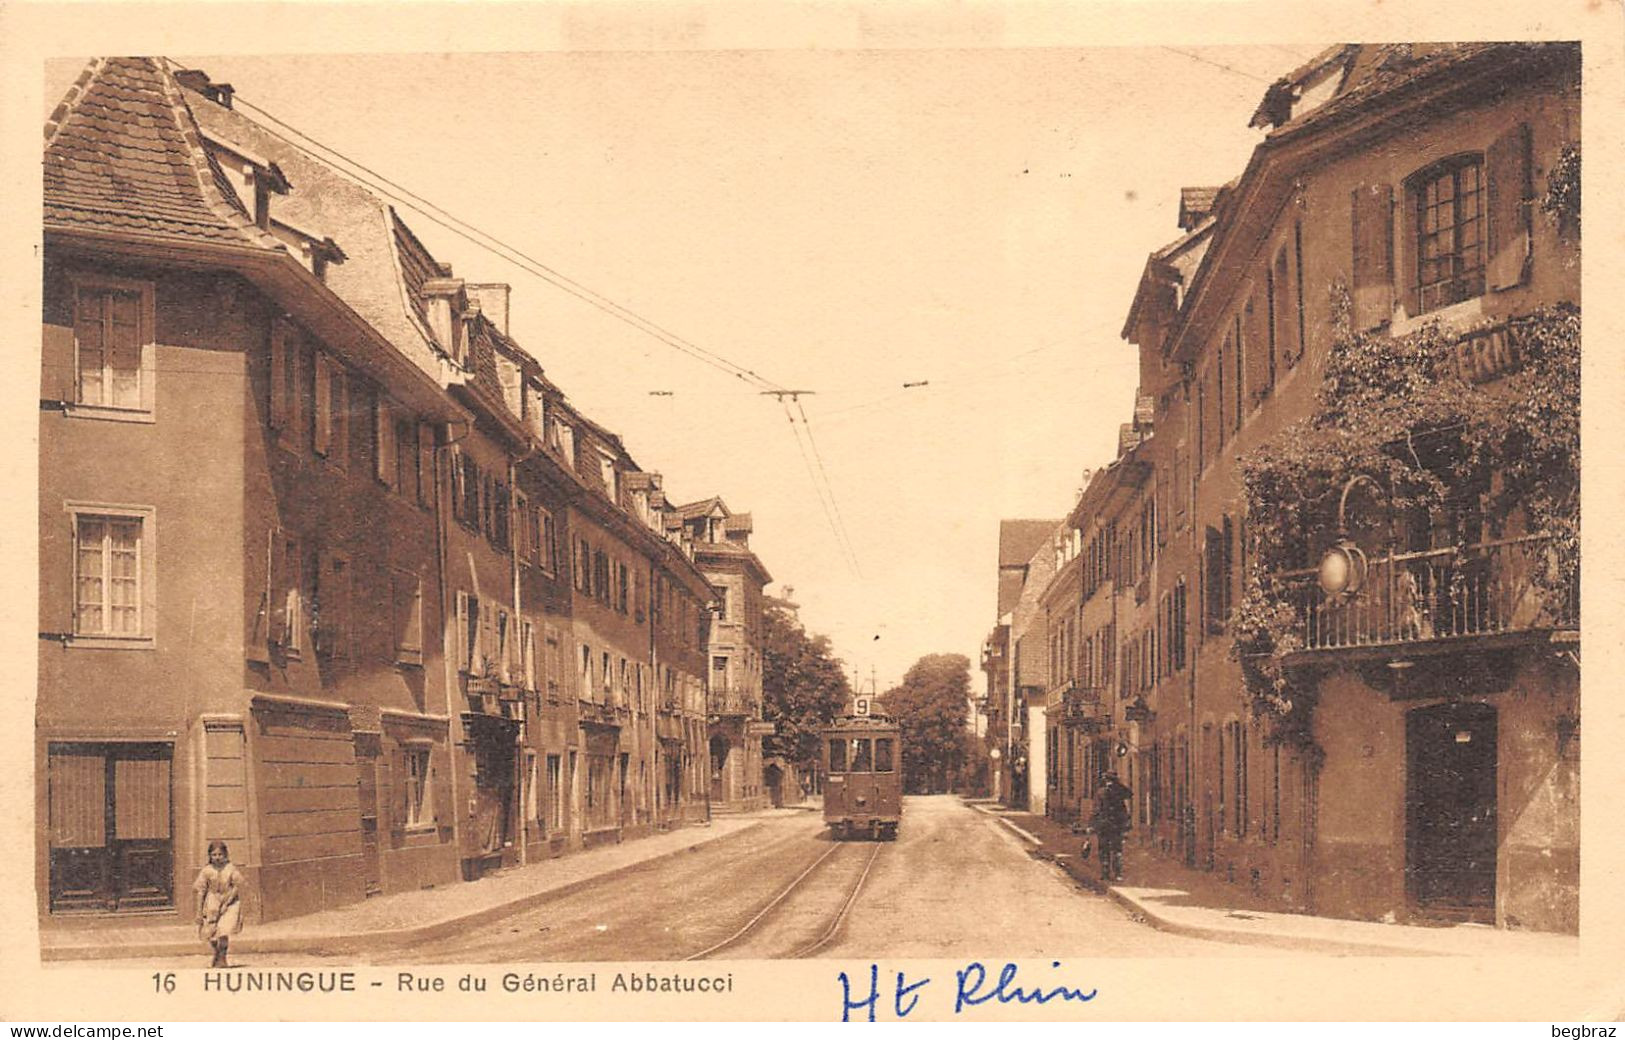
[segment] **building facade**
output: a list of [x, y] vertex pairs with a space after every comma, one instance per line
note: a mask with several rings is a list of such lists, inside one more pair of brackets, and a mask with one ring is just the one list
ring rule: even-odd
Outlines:
[[750, 515], [730, 512], [722, 499], [714, 498], [677, 507], [669, 521], [692, 550], [695, 561], [710, 582], [712, 591], [707, 680], [708, 746], [712, 809], [724, 811], [761, 808], [768, 801], [764, 777], [763, 739], [772, 733], [772, 725], [763, 721], [763, 588], [773, 579], [748, 545], [753, 523]]
[[1117, 518], [1111, 580], [1133, 593], [1135, 611], [1117, 636], [1117, 728], [1134, 764], [1138, 841], [1296, 910], [1373, 919], [1482, 921], [1500, 926], [1574, 932], [1578, 923], [1578, 694], [1577, 455], [1559, 435], [1578, 423], [1579, 232], [1552, 201], [1579, 142], [1579, 53], [1572, 44], [1335, 46], [1272, 86], [1254, 119], [1267, 133], [1240, 178], [1220, 189], [1186, 189], [1181, 209], [1182, 238], [1150, 258], [1123, 334], [1140, 349], [1140, 399], [1151, 406], [1140, 506]]
[[36, 722], [39, 907], [42, 919], [175, 910], [210, 841], [224, 839], [249, 882], [244, 905], [250, 921], [287, 917], [376, 895], [437, 885], [706, 817], [704, 673], [712, 585], [669, 526], [658, 474], [643, 474], [615, 436], [579, 414], [508, 333], [508, 287], [465, 282], [431, 255], [387, 203], [233, 107], [231, 87], [156, 59], [93, 60], [46, 126], [44, 307], [41, 381], [40, 682]]

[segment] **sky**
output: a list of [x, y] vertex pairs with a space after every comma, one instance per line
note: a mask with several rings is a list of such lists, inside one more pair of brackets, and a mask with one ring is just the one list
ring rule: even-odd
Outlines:
[[[1091, 469], [1109, 463], [1135, 397], [1136, 357], [1119, 335], [1147, 254], [1176, 237], [1179, 188], [1224, 183], [1239, 174], [1260, 134], [1246, 125], [1267, 84], [1321, 48], [1297, 44], [1247, 47], [554, 52], [513, 54], [169, 55], [237, 88], [237, 96], [642, 317], [785, 388], [800, 390], [814, 455], [780, 402], [608, 315], [403, 206], [402, 215], [436, 256], [467, 280], [511, 283], [511, 331], [580, 410], [619, 434], [642, 469], [662, 472], [668, 497], [680, 502], [715, 496], [755, 519], [751, 544], [810, 631], [826, 634], [854, 677], [886, 689], [921, 655], [960, 652], [975, 662], [994, 616], [999, 518], [1063, 518]], [[47, 62], [46, 106], [53, 107], [83, 62]], [[833, 501], [818, 495], [820, 461]]]

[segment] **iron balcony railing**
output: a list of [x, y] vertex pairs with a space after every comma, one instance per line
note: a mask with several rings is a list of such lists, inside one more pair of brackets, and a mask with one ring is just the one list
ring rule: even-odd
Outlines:
[[752, 691], [731, 687], [713, 688], [707, 691], [706, 701], [708, 714], [718, 716], [754, 716], [759, 714], [760, 698]]
[[1572, 580], [1555, 589], [1544, 587], [1534, 576], [1551, 568], [1549, 537], [1529, 536], [1461, 547], [1393, 554], [1371, 560], [1361, 589], [1350, 597], [1328, 597], [1319, 586], [1315, 570], [1285, 572], [1276, 576], [1298, 611], [1305, 650], [1321, 650], [1407, 644], [1514, 632], [1577, 628], [1579, 619], [1578, 582]]

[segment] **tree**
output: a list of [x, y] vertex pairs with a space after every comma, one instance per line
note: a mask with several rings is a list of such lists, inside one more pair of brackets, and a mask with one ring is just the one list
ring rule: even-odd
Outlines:
[[952, 790], [958, 785], [965, 762], [970, 681], [970, 659], [960, 654], [933, 654], [921, 658], [907, 671], [901, 684], [887, 691], [880, 700], [885, 711], [899, 721], [904, 759], [904, 786], [909, 793], [932, 793]]
[[852, 693], [841, 661], [834, 656], [829, 640], [823, 635], [809, 635], [792, 612], [769, 603], [764, 610], [763, 651], [764, 720], [775, 724], [776, 732], [766, 740], [767, 754], [785, 757], [803, 770], [804, 776], [821, 757], [820, 732], [845, 706]]

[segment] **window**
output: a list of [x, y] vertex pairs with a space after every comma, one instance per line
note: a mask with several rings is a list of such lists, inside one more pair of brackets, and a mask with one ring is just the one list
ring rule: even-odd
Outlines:
[[582, 699], [590, 699], [593, 687], [592, 682], [592, 666], [593, 658], [590, 644], [581, 644], [580, 671], [581, 684], [580, 691]]
[[1207, 631], [1211, 634], [1222, 634], [1231, 605], [1233, 575], [1232, 536], [1232, 522], [1229, 517], [1224, 517], [1222, 529], [1208, 527], [1205, 532], [1204, 609]]
[[1411, 183], [1410, 191], [1416, 219], [1416, 282], [1421, 313], [1484, 294], [1484, 185], [1482, 156], [1476, 154], [1452, 158], [1418, 175]]
[[466, 592], [459, 591], [456, 595], [458, 667], [460, 671], [472, 675], [483, 675], [484, 649], [481, 644], [482, 629], [480, 603], [478, 598]]
[[1302, 356], [1306, 348], [1306, 325], [1304, 299], [1304, 270], [1302, 221], [1295, 221], [1293, 246], [1294, 256], [1294, 275], [1293, 282], [1296, 300], [1296, 337], [1293, 350], [1288, 354], [1287, 361], [1289, 368]]
[[512, 491], [513, 509], [512, 547], [516, 557], [521, 561], [534, 562], [536, 554], [535, 525], [533, 521], [534, 514], [529, 506], [528, 497], [516, 488]]
[[351, 628], [351, 576], [349, 559], [339, 553], [322, 553], [315, 576], [316, 584], [310, 612], [316, 652], [332, 658], [341, 658], [349, 656], [349, 640]]
[[270, 333], [271, 358], [269, 422], [279, 433], [282, 446], [292, 449], [296, 447], [295, 433], [302, 427], [304, 398], [301, 371], [303, 359], [303, 344], [298, 328], [285, 318], [273, 318]]
[[565, 793], [562, 780], [561, 757], [556, 754], [547, 754], [546, 759], [546, 773], [550, 811], [550, 828], [555, 831], [562, 831], [565, 826]]
[[408, 419], [398, 419], [395, 423], [394, 439], [396, 478], [395, 486], [407, 499], [422, 503], [426, 501], [429, 489], [429, 483], [424, 472], [425, 463], [419, 425]]
[[405, 824], [407, 828], [426, 828], [432, 826], [434, 821], [433, 802], [433, 787], [431, 779], [430, 748], [409, 747], [403, 751], [405, 796]]
[[1234, 345], [1234, 414], [1233, 419], [1234, 429], [1240, 430], [1245, 412], [1245, 361], [1246, 349], [1242, 325], [1242, 317], [1238, 314], [1234, 319], [1233, 339]]
[[601, 670], [600, 675], [602, 691], [606, 696], [611, 693], [614, 679], [611, 654], [604, 650], [601, 654]]
[[154, 330], [153, 289], [151, 283], [83, 276], [74, 278], [74, 367], [73, 412], [108, 418], [150, 420], [153, 408]]
[[398, 664], [423, 665], [423, 609], [422, 582], [417, 574], [393, 569], [390, 573], [391, 587], [391, 601], [393, 608], [394, 656]]
[[399, 455], [397, 448], [397, 428], [392, 409], [382, 391], [375, 393], [373, 400], [373, 443], [375, 474], [379, 481], [392, 489], [404, 486], [398, 469]]
[[347, 465], [349, 436], [347, 377], [342, 366], [325, 354], [318, 353], [316, 359], [314, 452], [325, 457], [336, 466], [342, 468]]
[[871, 741], [866, 738], [854, 738], [851, 742], [851, 772], [872, 772], [871, 749]]
[[531, 514], [530, 521], [532, 525], [530, 534], [532, 557], [545, 574], [554, 575], [556, 568], [556, 535], [553, 516], [550, 511], [540, 506], [535, 506]]
[[520, 628], [520, 668], [523, 689], [534, 691], [538, 689], [537, 678], [535, 634], [533, 622], [522, 620]]
[[305, 617], [304, 550], [296, 535], [280, 529], [273, 532], [271, 546], [272, 558], [270, 567], [272, 603], [270, 641], [280, 647], [285, 655], [297, 657], [303, 649]]
[[893, 758], [893, 738], [877, 738], [875, 742], [875, 772], [880, 773], [889, 773], [894, 771]]
[[90, 507], [69, 506], [73, 523], [74, 591], [73, 630], [74, 636], [115, 641], [112, 645], [126, 645], [131, 641], [151, 640], [154, 613], [151, 544], [153, 517], [149, 509]]
[[419, 505], [428, 508], [432, 508], [436, 499], [434, 465], [435, 451], [434, 428], [430, 423], [419, 422], [417, 426], [417, 448], [414, 457], [417, 469], [417, 500]]

